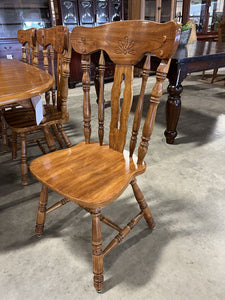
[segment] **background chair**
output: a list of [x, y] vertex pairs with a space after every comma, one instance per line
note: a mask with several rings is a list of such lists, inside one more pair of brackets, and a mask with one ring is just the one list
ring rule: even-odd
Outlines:
[[192, 27], [191, 33], [189, 38], [188, 43], [192, 43], [196, 41], [197, 41], [196, 26], [195, 22], [193, 21], [195, 20], [189, 19], [187, 23], [191, 23]]
[[[81, 61], [83, 72], [82, 84], [83, 88], [83, 99], [84, 131], [85, 141], [73, 147], [47, 154], [32, 161], [30, 169], [34, 176], [43, 184], [39, 204], [37, 218], [36, 233], [39, 237], [43, 232], [46, 214], [71, 201], [79, 205], [91, 214], [92, 220], [93, 270], [94, 276], [94, 285], [98, 292], [103, 288], [103, 258], [114, 249], [138, 222], [144, 216], [149, 228], [153, 229], [155, 224], [149, 208], [140, 189], [137, 184], [136, 177], [145, 172], [146, 166], [144, 159], [148, 149], [148, 144], [153, 129], [157, 107], [163, 91], [163, 84], [169, 68], [171, 57], [175, 52], [179, 43], [180, 27], [176, 22], [172, 21], [164, 24], [142, 21], [122, 21], [107, 24], [92, 28], [80, 27], [75, 27], [71, 34], [71, 42], [75, 51], [82, 54]], [[139, 213], [123, 228], [116, 224], [101, 213], [101, 209], [115, 200], [122, 194], [129, 184], [131, 185], [140, 209]], [[98, 126], [99, 142], [91, 142], [90, 72], [91, 54], [97, 50], [101, 50], [99, 62], [99, 77]], [[105, 66], [104, 51], [115, 64], [114, 82], [111, 92], [111, 118], [109, 136], [109, 144], [103, 143], [104, 133], [104, 74]], [[133, 100], [132, 88], [134, 65], [142, 56], [147, 53], [144, 65], [139, 99], [135, 111], [129, 151], [124, 150], [126, 144], [127, 124]], [[134, 153], [139, 129], [141, 123], [145, 91], [151, 65], [151, 53], [160, 58], [161, 62], [157, 68], [156, 79], [150, 98], [150, 105], [143, 127], [141, 140], [137, 157]], [[118, 231], [116, 237], [102, 250], [101, 221]], [[48, 195], [48, 188], [62, 195], [63, 199], [47, 209]], [[124, 81], [123, 99], [121, 101], [121, 85]]]
[[[34, 28], [29, 28], [31, 29], [23, 30], [19, 30], [17, 34], [18, 41], [22, 44], [22, 60], [23, 62], [31, 64], [37, 67], [39, 62], [38, 61], [39, 46], [36, 40], [36, 29]], [[22, 105], [22, 106], [30, 108], [32, 107], [30, 100], [31, 99], [29, 99], [20, 102], [2, 107], [1, 108], [0, 112], [1, 120], [1, 128], [2, 138], [3, 148], [3, 152], [7, 152], [8, 150], [8, 141], [7, 128], [7, 124], [4, 117], [4, 111], [10, 109], [10, 110]], [[13, 153], [13, 157], [17, 156]], [[38, 142], [40, 143], [40, 139]], [[14, 111], [13, 109], [12, 114]]]
[[[57, 26], [47, 30], [43, 29], [40, 29], [39, 34], [37, 31], [37, 39], [43, 47], [43, 62], [46, 72], [50, 71], [56, 83], [51, 91], [46, 92], [46, 103], [44, 106], [45, 115], [43, 120], [38, 126], [36, 123], [35, 112], [32, 106], [27, 105], [27, 102], [21, 104], [27, 106], [11, 110], [5, 111], [4, 116], [8, 126], [12, 132], [12, 148], [13, 158], [16, 158], [17, 148], [17, 134], [20, 134], [21, 144], [21, 167], [22, 185], [28, 185], [27, 177], [28, 173], [27, 158], [27, 135], [35, 132], [39, 130], [43, 131], [47, 145], [50, 151], [56, 150], [55, 142], [50, 130], [50, 125], [61, 144], [63, 146], [62, 138], [60, 136], [59, 132], [62, 134], [67, 146], [71, 146], [71, 142], [63, 130], [61, 124], [67, 121], [69, 117], [67, 110], [68, 83], [69, 69], [69, 65], [71, 54], [71, 49], [69, 49], [69, 35], [68, 28], [61, 26]], [[27, 33], [23, 30], [18, 31], [18, 39], [21, 41], [27, 40]], [[33, 63], [37, 64], [38, 53], [37, 48], [32, 48], [32, 57]], [[23, 45], [23, 60], [27, 61], [27, 52]], [[43, 153], [46, 153], [42, 145], [37, 141]], [[54, 62], [54, 56], [57, 55], [57, 63]], [[28, 45], [32, 44], [28, 41]], [[57, 96], [56, 93], [56, 86], [57, 88]]]
[[[225, 42], [225, 19], [219, 24], [218, 31], [218, 42]], [[213, 70], [213, 74], [212, 76], [211, 83], [213, 83], [216, 77], [218, 70], [218, 68], [217, 68]], [[205, 74], [204, 70], [202, 74], [202, 79], [204, 79]], [[224, 84], [225, 86], [225, 81]]]

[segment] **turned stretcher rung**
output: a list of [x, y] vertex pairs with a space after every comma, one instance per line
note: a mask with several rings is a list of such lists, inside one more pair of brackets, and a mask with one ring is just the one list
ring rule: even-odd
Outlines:
[[100, 221], [101, 221], [107, 225], [111, 227], [119, 232], [122, 232], [123, 229], [116, 224], [114, 222], [107, 218], [103, 215], [100, 216]]
[[[119, 232], [123, 231], [122, 230], [122, 228], [120, 227], [115, 223], [109, 219], [105, 217], [105, 216], [101, 214], [100, 217], [100, 221], [101, 221], [112, 228], [118, 231]], [[84, 208], [87, 212], [91, 213], [91, 210], [87, 208], [81, 207]]]
[[46, 214], [47, 214], [64, 205], [70, 201], [70, 200], [63, 198], [63, 199], [59, 201], [50, 207], [46, 210]]
[[103, 257], [104, 257], [112, 251], [127, 235], [137, 224], [142, 217], [143, 217], [144, 213], [142, 212], [141, 212], [135, 216], [122, 230], [106, 247], [103, 251]]

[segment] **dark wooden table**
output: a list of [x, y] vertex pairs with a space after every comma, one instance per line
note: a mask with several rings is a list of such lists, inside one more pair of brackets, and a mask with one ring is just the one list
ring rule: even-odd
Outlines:
[[212, 42], [204, 41], [198, 41], [181, 48], [179, 47], [171, 62], [171, 65], [167, 76], [169, 80], [168, 93], [169, 93], [167, 102], [166, 107], [166, 117], [167, 127], [164, 133], [166, 138], [166, 142], [170, 144], [174, 144], [174, 140], [177, 135], [177, 126], [180, 114], [181, 108], [181, 94], [183, 89], [182, 85], [182, 81], [186, 78], [187, 74], [190, 73], [206, 70], [223, 67], [225, 67], [225, 43]]

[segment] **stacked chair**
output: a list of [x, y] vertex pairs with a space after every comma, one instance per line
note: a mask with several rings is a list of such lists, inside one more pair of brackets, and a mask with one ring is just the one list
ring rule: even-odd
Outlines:
[[[43, 233], [46, 215], [68, 202], [73, 202], [81, 207], [91, 215], [92, 221], [92, 234], [94, 286], [99, 293], [102, 289], [104, 281], [103, 274], [103, 260], [125, 237], [143, 217], [151, 230], [156, 226], [145, 199], [137, 183], [136, 177], [144, 173], [146, 169], [145, 156], [147, 154], [149, 141], [153, 130], [157, 108], [163, 91], [163, 83], [166, 78], [172, 56], [175, 52], [179, 43], [180, 26], [174, 21], [162, 24], [137, 20], [135, 21], [121, 21], [94, 27], [75, 27], [70, 34], [72, 47], [76, 52], [81, 54], [83, 96], [84, 141], [68, 149], [59, 150], [42, 156], [32, 161], [30, 167], [31, 172], [42, 184], [37, 216], [36, 233], [39, 237]], [[126, 189], [131, 184], [139, 209], [137, 215], [123, 228], [107, 218], [102, 213], [102, 209], [116, 200]], [[99, 140], [94, 142], [91, 139], [90, 74], [91, 54], [98, 50], [101, 51], [99, 63], [98, 132]], [[111, 92], [111, 118], [109, 134], [109, 143], [104, 143], [104, 89], [105, 51], [115, 64], [114, 82]], [[133, 117], [133, 125], [129, 147], [129, 151], [125, 150], [128, 120], [133, 102], [133, 77], [134, 65], [146, 54], [139, 97]], [[149, 108], [145, 115], [140, 144], [136, 156], [135, 152], [137, 138], [141, 123], [146, 85], [150, 71], [152, 54], [161, 60], [156, 73], [156, 79], [151, 92]], [[100, 222], [107, 224], [118, 232], [114, 239], [103, 250], [102, 245], [102, 236]], [[49, 190], [54, 191], [62, 196], [62, 199], [52, 206], [47, 208]], [[43, 43], [51, 33], [50, 29], [38, 32], [38, 42]], [[123, 96], [121, 94], [121, 86], [124, 82]], [[118, 211], [121, 205], [118, 203]], [[121, 96], [123, 97], [121, 106]]]
[[[62, 123], [68, 121], [69, 117], [67, 110], [68, 84], [69, 70], [69, 65], [71, 57], [71, 48], [69, 44], [69, 35], [68, 28], [63, 26], [58, 26], [48, 29], [39, 29], [37, 32], [36, 29], [18, 30], [18, 39], [22, 44], [22, 58], [25, 63], [31, 63], [35, 66], [38, 66], [39, 44], [43, 47], [43, 65], [46, 72], [50, 72], [54, 79], [54, 85], [52, 89], [45, 94], [46, 103], [43, 105], [44, 117], [41, 123], [37, 126], [36, 122], [35, 111], [29, 99], [21, 102], [21, 106], [14, 109], [5, 110], [4, 115], [4, 119], [7, 125], [10, 129], [12, 133], [12, 157], [16, 159], [17, 153], [17, 136], [20, 135], [21, 145], [21, 169], [22, 185], [28, 185], [27, 145], [27, 135], [41, 131], [44, 133], [44, 137], [50, 151], [56, 151], [56, 146], [55, 141], [50, 129], [51, 128], [62, 148], [64, 143], [67, 147], [71, 147], [71, 142], [62, 127]], [[47, 153], [41, 143], [41, 139], [34, 139], [38, 144], [43, 153]]]

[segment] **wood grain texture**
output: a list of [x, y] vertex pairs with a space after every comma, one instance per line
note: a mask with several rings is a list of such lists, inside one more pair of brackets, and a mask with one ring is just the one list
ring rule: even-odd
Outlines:
[[[30, 166], [30, 170], [43, 185], [60, 194], [66, 199], [79, 205], [92, 215], [92, 233], [94, 285], [97, 291], [101, 291], [103, 284], [103, 258], [117, 246], [137, 224], [143, 216], [146, 220], [148, 227], [152, 229], [155, 225], [151, 212], [143, 195], [136, 181], [136, 177], [145, 172], [146, 167], [144, 159], [148, 149], [148, 143], [153, 129], [157, 107], [163, 90], [163, 84], [169, 68], [171, 55], [175, 52], [178, 45], [180, 29], [179, 25], [174, 22], [170, 22], [166, 24], [159, 24], [143, 21], [121, 21], [93, 28], [75, 27], [71, 34], [71, 39], [74, 50], [81, 54], [81, 62], [83, 73], [82, 83], [83, 87], [83, 113], [85, 141], [71, 148], [51, 153], [34, 160]], [[139, 213], [123, 228], [101, 214], [101, 208], [115, 201], [123, 192], [130, 183], [139, 208]], [[91, 116], [90, 93], [90, 73], [91, 52], [101, 50], [99, 62], [99, 82], [98, 125], [99, 142], [91, 142]], [[104, 73], [105, 67], [104, 50], [116, 64], [115, 68], [114, 81], [111, 92], [111, 118], [109, 136], [109, 145], [103, 144], [104, 122]], [[128, 127], [128, 120], [133, 102], [133, 79], [134, 63], [147, 53], [147, 57], [144, 67], [142, 82], [138, 104], [135, 112], [130, 149], [131, 153], [125, 150]], [[143, 125], [142, 138], [137, 157], [134, 153], [138, 133], [142, 118], [143, 104], [147, 80], [150, 70], [150, 51], [162, 59], [156, 73], [156, 80], [151, 93], [149, 110]], [[100, 220], [120, 233], [102, 250], [102, 238]], [[62, 202], [57, 202], [52, 208], [61, 207]]]
[[17, 38], [18, 40], [22, 45], [22, 58], [23, 62], [31, 64], [37, 67], [38, 67], [38, 60], [39, 46], [36, 37], [36, 28], [29, 28], [31, 29], [24, 30], [22, 29], [18, 30], [17, 34]]
[[44, 47], [46, 47], [50, 45], [52, 45], [55, 51], [62, 54], [64, 51], [69, 49], [69, 42], [68, 37], [69, 31], [68, 27], [59, 25], [48, 29], [42, 28], [38, 29], [37, 34], [37, 39], [38, 43]]
[[[114, 80], [111, 95], [111, 118], [109, 138], [109, 147], [120, 152], [123, 152], [124, 147], [126, 140], [127, 129], [127, 125], [128, 119], [132, 104], [133, 98], [133, 91], [132, 87], [133, 81], [133, 66], [126, 66], [116, 65], [115, 69]], [[125, 85], [123, 95], [123, 101], [122, 106], [120, 111], [121, 84], [122, 82], [124, 76], [124, 83]]]
[[141, 57], [143, 53], [150, 52], [162, 59], [170, 58], [175, 52], [177, 45], [178, 47], [180, 36], [180, 25], [173, 21], [162, 24], [147, 21], [129, 20], [131, 21], [114, 22], [91, 28], [83, 27], [76, 27], [72, 30], [71, 37], [71, 42], [75, 51], [81, 54], [87, 54], [95, 51], [99, 49], [106, 51], [113, 62], [117, 64], [135, 64]]
[[48, 90], [52, 86], [53, 82], [52, 76], [41, 70], [31, 65], [25, 64], [23, 62], [15, 60], [0, 59], [0, 83], [1, 81], [0, 90], [0, 106], [15, 103], [22, 100], [30, 98]]
[[120, 153], [111, 149], [106, 145], [101, 146], [97, 143], [86, 144], [81, 143], [73, 147], [45, 155], [31, 162], [30, 169], [34, 176], [40, 181], [64, 197], [84, 207], [88, 207], [93, 208], [102, 207], [114, 201], [125, 189], [133, 178], [145, 171], [145, 164], [141, 165], [136, 165], [137, 157], [130, 158], [128, 152]]
[[101, 146], [103, 144], [104, 132], [104, 81], [105, 63], [104, 54], [102, 50], [101, 52], [99, 62], [98, 73], [99, 71], [99, 86], [98, 105], [98, 120], [99, 126], [98, 130], [99, 142]]

